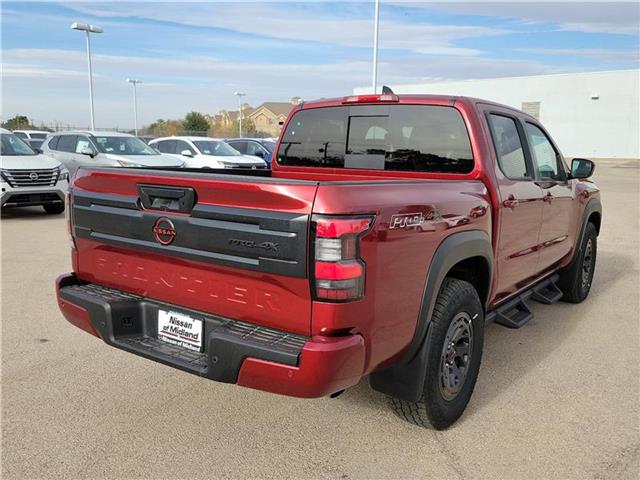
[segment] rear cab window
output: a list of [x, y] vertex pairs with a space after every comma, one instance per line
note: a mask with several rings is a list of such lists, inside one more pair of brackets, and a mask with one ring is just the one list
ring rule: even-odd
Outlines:
[[356, 106], [340, 106], [301, 110], [293, 116], [285, 131], [276, 157], [279, 165], [290, 166], [337, 168], [455, 174], [469, 174], [475, 167], [468, 133], [461, 114], [454, 107], [425, 105], [360, 105]]
[[514, 180], [532, 179], [533, 177], [526, 159], [521, 137], [517, 125], [517, 121], [515, 118], [495, 113], [489, 114], [489, 124], [497, 158], [500, 169], [507, 178]]

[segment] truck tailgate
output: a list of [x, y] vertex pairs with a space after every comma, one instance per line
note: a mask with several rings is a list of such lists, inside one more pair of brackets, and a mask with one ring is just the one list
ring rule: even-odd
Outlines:
[[76, 273], [81, 280], [111, 287], [172, 304], [269, 327], [306, 335], [310, 334], [311, 300], [307, 269], [309, 222], [318, 183], [314, 182], [238, 175], [128, 169], [79, 170], [71, 190], [73, 234], [76, 246]]

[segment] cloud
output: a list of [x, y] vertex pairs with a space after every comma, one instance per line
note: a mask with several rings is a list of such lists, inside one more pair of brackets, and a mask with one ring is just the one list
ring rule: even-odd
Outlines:
[[599, 48], [519, 48], [513, 50], [529, 53], [533, 53], [545, 55], [579, 57], [590, 58], [612, 63], [625, 62], [629, 62], [640, 63], [640, 51], [636, 50], [619, 50]]
[[[122, 8], [122, 4], [71, 4], [70, 7], [81, 13], [111, 19], [115, 17], [152, 20], [195, 27], [215, 28], [271, 38], [369, 48], [373, 39], [373, 10], [365, 3], [356, 3], [360, 8], [350, 8], [351, 16], [345, 17], [338, 12], [332, 13], [319, 10], [311, 5], [290, 4], [286, 2], [274, 3], [238, 3], [190, 4], [188, 9], [179, 4], [163, 3], [161, 8], [153, 4], [142, 2]], [[380, 43], [386, 50], [403, 49], [417, 51], [428, 51], [433, 55], [460, 55], [481, 54], [479, 50], [468, 48], [456, 48], [456, 40], [508, 34], [508, 29], [468, 25], [439, 25], [410, 19], [402, 22], [388, 20], [380, 23]], [[330, 5], [338, 7], [343, 5], [335, 3]]]
[[[285, 100], [295, 95], [308, 99], [349, 94], [355, 86], [367, 85], [371, 76], [372, 3], [223, 3], [114, 2], [101, 4], [72, 2], [58, 8], [34, 9], [32, 16], [15, 6], [3, 10], [2, 24], [19, 33], [25, 18], [40, 28], [37, 41], [27, 32], [11, 44], [25, 47], [7, 49], [3, 50], [2, 92], [4, 117], [20, 113], [45, 121], [59, 120], [86, 127], [87, 115], [86, 57], [80, 38], [68, 30], [68, 22], [77, 18], [105, 26], [105, 34], [95, 41], [93, 59], [97, 123], [102, 127], [132, 127], [131, 87], [124, 80], [132, 76], [145, 80], [138, 90], [141, 124], [160, 118], [177, 118], [192, 110], [211, 114], [222, 108], [236, 108], [235, 90], [247, 91], [249, 103]], [[531, 22], [556, 30], [579, 24], [592, 29], [610, 27], [615, 31], [628, 31], [634, 22], [632, 13], [598, 12], [589, 4], [477, 4], [436, 4], [388, 5], [393, 0], [384, 0], [380, 39], [379, 81], [388, 84], [404, 84], [435, 79], [448, 80], [570, 72], [575, 62], [553, 62], [493, 58], [534, 44], [518, 42], [490, 52], [479, 46], [494, 42], [472, 40], [529, 31], [519, 26]], [[598, 47], [599, 36], [581, 49], [546, 49], [524, 48], [519, 50], [548, 57], [563, 55], [594, 59], [592, 69], [601, 68], [614, 58], [629, 62], [632, 52]], [[441, 11], [503, 17], [492, 19], [445, 16]], [[438, 25], [430, 22], [430, 9], [439, 9]], [[23, 48], [45, 44], [54, 48]]]
[[[248, 92], [247, 100], [254, 105], [267, 101], [284, 101], [295, 95], [307, 99], [348, 95], [355, 86], [368, 84], [371, 72], [370, 59], [349, 59], [321, 64], [307, 63], [288, 64], [276, 63], [235, 63], [204, 56], [177, 58], [149, 58], [140, 56], [93, 54], [96, 119], [100, 127], [132, 127], [131, 88], [124, 80], [133, 71], [145, 81], [138, 89], [140, 122], [144, 124], [159, 118], [177, 118], [192, 110], [213, 114], [222, 108], [235, 109], [234, 91], [240, 90]], [[4, 51], [4, 62], [10, 65], [12, 74], [2, 79], [3, 115], [7, 117], [18, 113], [27, 114], [39, 121], [61, 120], [79, 126], [85, 126], [87, 115], [87, 88], [84, 52], [55, 49], [13, 49]], [[474, 56], [461, 60], [458, 56], [427, 57], [413, 54], [380, 60], [379, 77], [381, 82], [392, 84], [419, 82], [428, 77], [441, 77], [445, 79], [473, 78], [546, 73], [557, 70], [536, 62], [500, 60]], [[60, 64], [68, 67], [61, 73]]]
[[640, 10], [637, 1], [611, 2], [553, 1], [532, 2], [512, 0], [501, 2], [458, 2], [436, 3], [425, 2], [417, 6], [428, 8], [434, 8], [458, 14], [477, 15], [492, 17], [512, 18], [527, 22], [554, 23], [559, 30], [631, 35], [638, 36], [640, 32]]
[[2, 62], [2, 77], [5, 78], [15, 77], [40, 78], [62, 78], [86, 76], [86, 73], [57, 68], [43, 68], [39, 65], [28, 65]]

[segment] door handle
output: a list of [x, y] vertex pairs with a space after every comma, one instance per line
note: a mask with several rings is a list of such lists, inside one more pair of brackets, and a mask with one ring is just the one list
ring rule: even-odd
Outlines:
[[510, 195], [507, 199], [503, 201], [503, 206], [507, 208], [514, 209], [519, 203], [519, 202], [515, 197], [514, 195]]
[[543, 201], [544, 201], [550, 204], [553, 200], [554, 199], [553, 195], [549, 192], [546, 192], [548, 193], [543, 197]]

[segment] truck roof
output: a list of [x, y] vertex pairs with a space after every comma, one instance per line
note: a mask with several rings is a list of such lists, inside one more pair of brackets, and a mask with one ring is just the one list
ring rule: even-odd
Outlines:
[[[398, 103], [435, 104], [445, 105], [448, 104], [452, 105], [456, 102], [463, 101], [473, 104], [482, 103], [512, 110], [522, 113], [521, 111], [511, 106], [488, 100], [465, 96], [448, 95], [438, 94], [356, 94], [343, 97], [338, 97], [315, 100], [301, 103], [300, 109], [355, 104], [375, 104], [379, 103], [386, 104]], [[385, 100], [384, 97], [396, 97], [392, 100]]]

